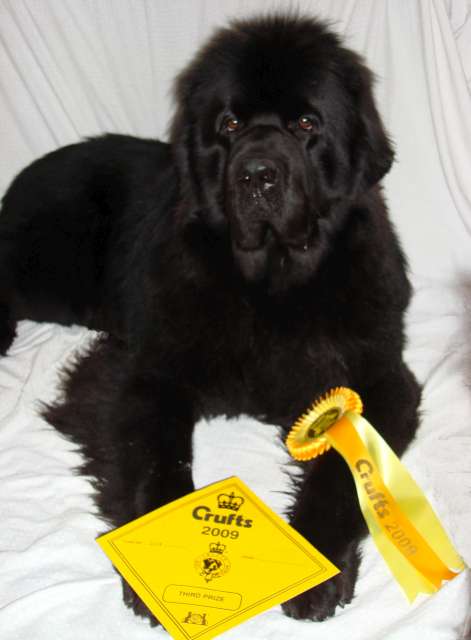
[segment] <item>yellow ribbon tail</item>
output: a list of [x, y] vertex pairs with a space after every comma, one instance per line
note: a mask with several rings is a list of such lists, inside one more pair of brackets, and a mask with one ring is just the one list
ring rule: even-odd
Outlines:
[[323, 434], [330, 445], [336, 449], [348, 464], [354, 479], [361, 509], [373, 539], [396, 579], [402, 587], [411, 603], [420, 592], [430, 594], [438, 591], [443, 582], [454, 579], [466, 566], [454, 548], [439, 520], [423, 493], [389, 446], [372, 426], [363, 417], [347, 410], [340, 419]]

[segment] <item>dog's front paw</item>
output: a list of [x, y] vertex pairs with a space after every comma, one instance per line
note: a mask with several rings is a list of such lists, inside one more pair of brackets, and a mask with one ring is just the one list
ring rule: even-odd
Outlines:
[[334, 615], [337, 606], [343, 607], [352, 600], [354, 592], [354, 581], [350, 580], [344, 573], [340, 573], [329, 580], [307, 591], [284, 603], [282, 607], [285, 613], [290, 617], [297, 619], [307, 619], [321, 621]]
[[154, 627], [160, 624], [158, 620], [141, 599], [124, 579], [122, 579], [123, 599], [126, 605], [134, 611], [137, 616], [149, 619], [151, 626]]

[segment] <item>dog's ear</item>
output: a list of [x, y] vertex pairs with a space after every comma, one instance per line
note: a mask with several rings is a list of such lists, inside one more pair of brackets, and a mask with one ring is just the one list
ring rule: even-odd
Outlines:
[[187, 189], [191, 186], [192, 182], [189, 175], [190, 171], [190, 161], [189, 157], [190, 143], [189, 111], [189, 96], [191, 92], [192, 81], [190, 72], [186, 70], [176, 77], [173, 91], [176, 108], [169, 130], [169, 139], [172, 146], [175, 161], [178, 169], [181, 185], [185, 185]]
[[224, 164], [222, 150], [212, 149], [208, 150], [204, 139], [204, 134], [199, 113], [202, 109], [198, 96], [206, 89], [201, 82], [201, 73], [198, 67], [197, 60], [177, 77], [174, 88], [176, 110], [169, 131], [169, 136], [178, 173], [182, 200], [186, 202], [187, 218], [197, 219], [214, 231], [220, 233], [224, 232], [227, 226], [227, 220], [221, 207]]
[[390, 169], [394, 158], [394, 151], [390, 140], [385, 130], [373, 97], [373, 75], [362, 63], [356, 63], [347, 81], [356, 106], [357, 120], [356, 130], [353, 134], [353, 151], [354, 191], [366, 191], [380, 181]]

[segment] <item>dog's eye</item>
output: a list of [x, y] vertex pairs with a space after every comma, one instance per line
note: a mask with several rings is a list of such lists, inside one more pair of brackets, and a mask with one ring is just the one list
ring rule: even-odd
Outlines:
[[240, 129], [242, 125], [242, 123], [237, 117], [233, 116], [228, 116], [223, 119], [221, 130], [227, 133], [232, 133]]
[[299, 117], [299, 118], [297, 122], [299, 128], [304, 131], [311, 132], [318, 128], [313, 118], [308, 116], [302, 115], [304, 116]]

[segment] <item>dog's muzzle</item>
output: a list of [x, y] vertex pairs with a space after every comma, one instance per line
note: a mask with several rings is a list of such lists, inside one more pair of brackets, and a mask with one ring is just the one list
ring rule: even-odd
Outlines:
[[231, 223], [234, 241], [240, 249], [248, 251], [258, 249], [266, 243], [272, 234], [276, 232], [277, 222], [280, 218], [283, 205], [284, 188], [283, 183], [283, 168], [282, 161], [264, 157], [243, 157], [238, 162], [234, 172], [235, 184], [232, 190], [233, 195]]
[[273, 290], [288, 287], [290, 282], [303, 280], [306, 273], [312, 271], [312, 250], [316, 242], [318, 224], [309, 187], [311, 182], [306, 161], [298, 142], [290, 135], [273, 126], [257, 126], [240, 136], [233, 148], [228, 163], [226, 175], [226, 207], [235, 262], [245, 279], [254, 282], [266, 282]]

